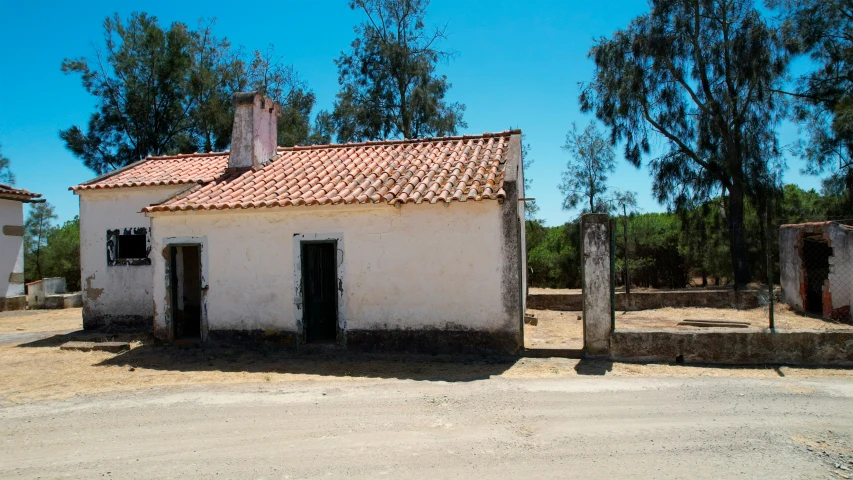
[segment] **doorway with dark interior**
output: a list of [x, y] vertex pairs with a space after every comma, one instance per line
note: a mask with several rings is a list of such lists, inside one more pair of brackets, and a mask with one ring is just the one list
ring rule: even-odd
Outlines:
[[338, 329], [337, 280], [336, 242], [302, 242], [301, 249], [303, 300], [304, 309], [303, 318], [304, 339], [306, 343], [334, 343], [337, 338]]
[[805, 274], [806, 289], [805, 310], [810, 313], [818, 315], [824, 315], [824, 299], [823, 290], [829, 275], [829, 259], [833, 253], [832, 249], [822, 234], [804, 236], [803, 240], [802, 251]]
[[170, 247], [170, 282], [172, 303], [171, 307], [173, 323], [173, 336], [175, 340], [186, 339], [201, 339], [202, 299], [200, 245], [179, 245]]

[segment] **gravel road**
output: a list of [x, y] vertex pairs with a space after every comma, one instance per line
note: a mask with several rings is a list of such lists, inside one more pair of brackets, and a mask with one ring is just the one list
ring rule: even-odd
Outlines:
[[849, 379], [769, 380], [714, 378], [621, 378], [581, 377], [566, 379], [493, 379], [455, 383], [388, 379], [358, 381], [156, 388], [130, 393], [93, 395], [62, 401], [37, 402], [0, 408], [0, 477], [5, 478], [465, 478], [807, 478], [841, 478], [853, 472], [853, 387]]

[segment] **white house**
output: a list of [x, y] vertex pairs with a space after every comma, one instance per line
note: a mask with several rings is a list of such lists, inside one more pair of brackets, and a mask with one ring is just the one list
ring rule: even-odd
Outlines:
[[163, 339], [246, 340], [286, 344], [335, 343], [345, 348], [439, 350], [516, 350], [522, 345], [525, 269], [523, 182], [519, 131], [452, 137], [280, 148], [275, 145], [278, 108], [269, 98], [253, 93], [235, 95], [235, 118], [230, 152], [151, 157], [72, 188], [80, 199], [81, 261], [84, 299], [84, 328], [147, 328]]
[[26, 303], [24, 273], [24, 253], [23, 244], [24, 226], [23, 203], [39, 203], [44, 202], [40, 194], [34, 193], [5, 184], [0, 184], [0, 225], [2, 225], [2, 236], [0, 236], [0, 292], [5, 292], [0, 304], [0, 311], [11, 310], [21, 310], [26, 308]]

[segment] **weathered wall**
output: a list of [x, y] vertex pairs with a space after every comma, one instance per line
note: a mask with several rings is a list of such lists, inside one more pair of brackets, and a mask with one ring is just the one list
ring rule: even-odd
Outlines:
[[[698, 289], [684, 289], [671, 291], [635, 292], [628, 294], [621, 292], [615, 293], [615, 307], [617, 311], [634, 311], [672, 307], [677, 308], [692, 307], [715, 308], [755, 308], [760, 305], [759, 296], [766, 296], [766, 292], [755, 290], [747, 290], [737, 291], [729, 289], [710, 290]], [[528, 295], [528, 308], [535, 309], [569, 311], [582, 311], [583, 293], [536, 293]]]
[[525, 288], [526, 284], [526, 255], [524, 215], [523, 203], [518, 200], [523, 197], [523, 166], [521, 162], [521, 152], [520, 133], [511, 137], [507, 150], [503, 188], [505, 192], [505, 199], [499, 204], [500, 218], [500, 234], [502, 268], [500, 278], [504, 310], [508, 318], [513, 318], [517, 323], [518, 338], [514, 340], [519, 346], [523, 345], [523, 314], [526, 302]]
[[[204, 241], [203, 270], [208, 289], [205, 295], [206, 328], [213, 339], [224, 332], [244, 332], [247, 336], [298, 337], [297, 310], [301, 301], [295, 294], [297, 285], [294, 265], [295, 235], [318, 234], [338, 238], [338, 260], [343, 262], [340, 283], [348, 345], [365, 344], [404, 347], [446, 342], [451, 349], [464, 343], [497, 345], [501, 349], [517, 349], [522, 321], [514, 316], [518, 311], [507, 312], [501, 278], [505, 270], [501, 229], [503, 205], [490, 201], [439, 205], [420, 204], [394, 208], [387, 205], [363, 205], [320, 206], [214, 212], [152, 214], [153, 227], [152, 249], [156, 329], [161, 336], [168, 336], [164, 248], [172, 241]], [[522, 302], [516, 290], [515, 311]]]
[[849, 319], [850, 307], [853, 303], [853, 230], [834, 223], [820, 224], [786, 225], [780, 226], [780, 275], [783, 292], [783, 302], [798, 310], [804, 309], [804, 283], [803, 260], [801, 254], [802, 236], [807, 233], [820, 233], [827, 239], [833, 255], [829, 258], [830, 271], [828, 276], [829, 289], [827, 298], [831, 299], [831, 308], [825, 315], [833, 316], [837, 315], [843, 320]]
[[24, 278], [23, 232], [23, 206], [21, 202], [10, 200], [0, 199], [0, 242], [0, 297], [15, 297], [25, 295]]
[[595, 356], [607, 354], [610, 348], [610, 334], [612, 321], [611, 314], [611, 301], [610, 240], [609, 217], [604, 214], [586, 214], [581, 218], [582, 256], [583, 319], [584, 325], [584, 348], [587, 354]]
[[761, 330], [714, 332], [704, 331], [663, 330], [654, 331], [644, 330], [615, 330], [611, 336], [611, 359], [619, 361], [703, 363], [714, 364], [781, 364], [804, 365], [835, 365], [846, 366], [853, 365], [853, 332], [840, 330], [832, 331], [777, 330], [773, 333]]
[[780, 265], [780, 281], [782, 289], [782, 302], [785, 303], [798, 310], [802, 310], [804, 308], [802, 295], [800, 290], [800, 286], [803, 281], [802, 274], [802, 260], [799, 251], [799, 240], [798, 236], [801, 229], [791, 225], [782, 225], [779, 231]]
[[853, 230], [847, 229], [837, 224], [833, 224], [827, 227], [830, 239], [830, 245], [833, 249], [833, 256], [829, 258], [830, 272], [828, 277], [832, 302], [832, 309], [845, 317], [844, 320], [850, 320], [850, 308], [853, 303]]
[[83, 299], [83, 326], [87, 329], [98, 328], [106, 326], [147, 330], [151, 329], [153, 314], [153, 267], [149, 265], [121, 265], [107, 266], [107, 230], [141, 227], [150, 227], [150, 219], [140, 212], [143, 207], [160, 202], [181, 190], [185, 186], [159, 186], [79, 191], [80, 201], [80, 238]]

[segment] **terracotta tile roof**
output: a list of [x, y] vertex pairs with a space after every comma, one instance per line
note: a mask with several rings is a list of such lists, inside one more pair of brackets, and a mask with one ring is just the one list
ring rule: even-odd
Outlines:
[[[233, 173], [224, 173], [161, 204], [144, 208], [142, 212], [252, 208], [301, 205], [385, 203], [431, 203], [505, 198], [503, 183], [510, 136], [520, 131], [506, 131], [499, 133], [452, 137], [280, 148], [275, 159], [256, 171], [250, 170]], [[207, 156], [182, 160], [203, 163], [217, 157]], [[127, 173], [138, 182], [145, 181], [137, 173]], [[218, 172], [224, 172], [225, 164], [217, 161]], [[204, 175], [208, 175], [215, 169], [211, 168]]]
[[[17, 200], [17, 201], [28, 202], [41, 198], [41, 194], [31, 192], [27, 190], [13, 187], [10, 185], [0, 183], [0, 199]], [[39, 202], [44, 200], [36, 200]]]
[[215, 153], [211, 152], [147, 158], [79, 185], [70, 187], [71, 191], [127, 187], [169, 185], [174, 185], [209, 182], [220, 176], [228, 165], [228, 152]]
[[780, 228], [790, 228], [794, 229], [799, 228], [818, 228], [834, 224], [846, 229], [853, 229], [853, 225], [848, 225], [850, 222], [850, 220], [828, 220], [830, 221], [808, 222], [797, 224], [786, 224], [780, 225]]

